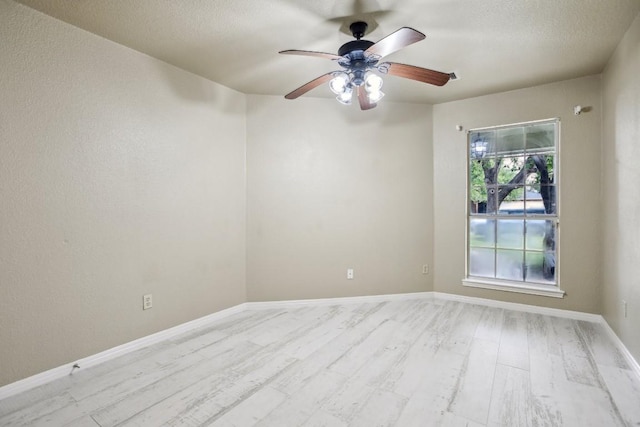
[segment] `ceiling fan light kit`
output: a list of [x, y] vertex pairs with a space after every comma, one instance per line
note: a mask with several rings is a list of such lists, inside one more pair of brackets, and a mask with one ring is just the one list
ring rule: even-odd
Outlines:
[[375, 104], [385, 95], [381, 90], [383, 82], [381, 77], [371, 72], [366, 72], [364, 78], [354, 76], [342, 71], [334, 72], [334, 77], [330, 80], [329, 84], [331, 91], [337, 95], [336, 98], [339, 102], [346, 105], [350, 105], [353, 93], [353, 87], [361, 88], [363, 85], [370, 104]]
[[455, 76], [453, 73], [445, 73], [415, 66], [390, 62], [379, 62], [382, 58], [413, 43], [422, 40], [426, 37], [423, 33], [408, 27], [403, 27], [375, 43], [367, 40], [362, 40], [367, 28], [367, 23], [359, 21], [351, 24], [350, 29], [356, 40], [350, 41], [340, 47], [337, 55], [328, 53], [297, 50], [284, 50], [280, 54], [289, 54], [320, 57], [334, 60], [341, 66], [342, 70], [331, 72], [318, 77], [286, 95], [285, 99], [295, 99], [316, 87], [328, 81], [330, 88], [340, 103], [350, 106], [355, 91], [362, 111], [374, 108], [384, 95], [381, 89], [383, 81], [379, 74], [387, 74], [435, 85], [442, 86]]

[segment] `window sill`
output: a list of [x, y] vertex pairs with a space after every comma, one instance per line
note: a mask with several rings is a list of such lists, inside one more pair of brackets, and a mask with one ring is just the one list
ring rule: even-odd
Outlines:
[[535, 295], [558, 298], [563, 298], [566, 293], [556, 286], [550, 285], [540, 285], [519, 283], [471, 277], [471, 278], [463, 279], [462, 282], [463, 286], [495, 290], [512, 292]]

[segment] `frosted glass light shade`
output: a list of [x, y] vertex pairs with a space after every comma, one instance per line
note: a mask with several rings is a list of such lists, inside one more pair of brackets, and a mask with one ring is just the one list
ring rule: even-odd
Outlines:
[[337, 95], [343, 94], [347, 89], [349, 81], [349, 76], [344, 73], [340, 73], [335, 75], [333, 79], [330, 80], [329, 84], [331, 91]]
[[365, 79], [365, 88], [368, 92], [372, 93], [373, 92], [379, 92], [383, 84], [383, 81], [381, 77], [376, 74], [370, 73], [368, 73], [366, 78]]
[[384, 92], [383, 92], [378, 89], [379, 90], [374, 90], [369, 92], [368, 97], [370, 102], [372, 103], [376, 103], [380, 100], [381, 100], [384, 95], [385, 95]]
[[353, 91], [350, 87], [346, 87], [344, 92], [341, 92], [343, 93], [337, 95], [336, 99], [341, 103], [346, 105], [350, 105], [352, 100], [352, 95]]

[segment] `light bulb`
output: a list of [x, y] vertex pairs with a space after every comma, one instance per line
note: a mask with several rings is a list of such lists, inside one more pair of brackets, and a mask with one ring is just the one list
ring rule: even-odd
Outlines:
[[370, 103], [377, 103], [385, 94], [381, 91], [378, 89], [374, 90], [369, 91], [368, 96]]
[[331, 91], [336, 94], [339, 95], [345, 92], [349, 80], [348, 76], [344, 73], [340, 73], [335, 75], [333, 79], [329, 83]]
[[336, 98], [339, 102], [345, 105], [349, 105], [351, 104], [352, 96], [352, 88], [347, 86], [344, 91], [343, 93], [339, 94]]
[[368, 73], [366, 78], [365, 81], [365, 87], [366, 91], [370, 93], [375, 92], [379, 92], [382, 86], [383, 82], [382, 78], [376, 74], [370, 73]]

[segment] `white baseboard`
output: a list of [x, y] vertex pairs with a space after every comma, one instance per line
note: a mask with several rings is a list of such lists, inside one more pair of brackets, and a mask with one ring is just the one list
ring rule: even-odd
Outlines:
[[601, 320], [600, 322], [607, 332], [609, 336], [617, 347], [621, 352], [632, 370], [635, 372], [636, 376], [640, 379], [640, 365], [633, 356], [628, 350], [624, 344], [603, 317], [601, 315]]
[[438, 299], [456, 301], [474, 304], [525, 312], [552, 316], [598, 323], [602, 321], [602, 316], [596, 314], [560, 309], [559, 309], [523, 304], [506, 302], [488, 299], [436, 292], [434, 292], [434, 297]]
[[245, 303], [248, 310], [257, 310], [275, 308], [292, 308], [304, 306], [338, 305], [339, 304], [355, 304], [387, 301], [396, 300], [423, 299], [433, 299], [433, 292], [419, 292], [417, 293], [393, 294], [375, 295], [351, 297], [341, 297], [317, 299], [291, 300], [278, 301], [250, 302]]
[[318, 299], [262, 302], [246, 302], [200, 318], [176, 326], [107, 350], [62, 366], [46, 371], [13, 383], [0, 387], [0, 400], [17, 394], [71, 374], [75, 364], [79, 365], [81, 369], [93, 366], [107, 361], [117, 357], [210, 324], [225, 317], [247, 310], [258, 310], [274, 308], [292, 308], [306, 306], [352, 304], [398, 300], [421, 299], [434, 299], [455, 301], [525, 312], [547, 315], [591, 322], [602, 324], [614, 343], [619, 349], [636, 375], [640, 378], [640, 366], [602, 316], [594, 314], [499, 301], [487, 299], [435, 292], [420, 292], [418, 293], [395, 294]]
[[32, 376], [7, 385], [0, 387], [0, 400], [39, 386], [71, 374], [74, 369], [74, 365], [78, 365], [81, 370], [107, 361], [123, 355], [157, 343], [174, 337], [197, 328], [205, 326], [223, 318], [246, 310], [244, 302], [243, 303], [185, 323], [176, 326], [141, 338], [106, 350], [101, 352], [69, 363]]

